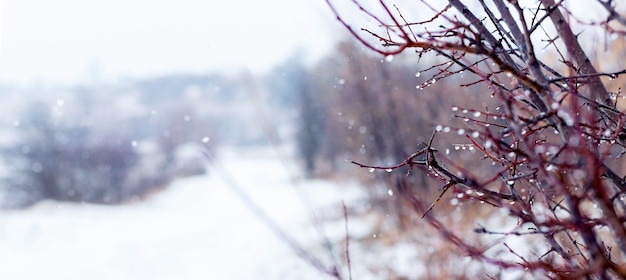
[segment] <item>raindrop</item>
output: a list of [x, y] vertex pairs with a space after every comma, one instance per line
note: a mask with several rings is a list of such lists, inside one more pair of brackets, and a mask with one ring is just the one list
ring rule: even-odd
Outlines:
[[450, 200], [450, 204], [453, 205], [457, 205], [459, 201], [457, 198], [454, 198]]
[[367, 131], [367, 127], [365, 126], [360, 126], [359, 129], [359, 133], [361, 134], [365, 134]]
[[184, 121], [187, 122], [188, 122], [192, 119], [191, 118], [189, 115], [185, 115], [184, 117]]
[[479, 132], [478, 131], [474, 131], [472, 134], [473, 139], [474, 138], [478, 138], [479, 136]]
[[456, 150], [460, 150], [460, 145], [455, 145], [454, 148]]
[[366, 80], [369, 78], [366, 76], [365, 75], [363, 79]]
[[444, 127], [443, 130], [443, 132], [447, 132], [446, 133], [451, 131], [451, 128], [449, 127]]
[[390, 189], [388, 189], [387, 193], [389, 196], [393, 196], [393, 191]]
[[491, 140], [487, 140], [485, 144], [485, 148], [489, 149], [490, 148], [492, 147], [493, 143]]
[[346, 81], [344, 80], [346, 79], [339, 79], [338, 82], [340, 85], [344, 85]]
[[481, 112], [477, 111], [478, 112], [474, 112], [473, 116], [476, 117], [480, 117], [481, 116]]
[[133, 147], [137, 147], [137, 141], [133, 140], [131, 143], [132, 148]]
[[458, 135], [463, 135], [465, 132], [465, 130], [463, 129], [459, 129], [457, 132]]
[[443, 127], [442, 125], [437, 125], [435, 129], [438, 133], [439, 132], [442, 131]]
[[208, 143], [210, 140], [210, 138], [208, 137], [203, 137], [202, 140], [203, 143]]
[[62, 99], [57, 99], [56, 101], [56, 105], [60, 107], [63, 106], [65, 101]]
[[415, 75], [415, 77], [420, 77], [421, 76], [421, 72], [416, 72]]
[[467, 114], [469, 111], [466, 109], [465, 108], [462, 112], [462, 113]]
[[392, 55], [388, 55], [385, 57], [385, 61], [388, 62], [392, 62], [394, 58], [394, 56]]
[[393, 169], [392, 168], [388, 168], [384, 170], [388, 173], [389, 173], [393, 171]]
[[459, 107], [455, 106], [451, 108], [453, 112], [454, 111], [458, 111], [459, 109]]
[[368, 168], [368, 170], [371, 174], [372, 173], [376, 170], [373, 168]]
[[554, 109], [558, 109], [559, 108], [559, 104], [556, 102], [555, 102], [551, 104], [551, 108]]

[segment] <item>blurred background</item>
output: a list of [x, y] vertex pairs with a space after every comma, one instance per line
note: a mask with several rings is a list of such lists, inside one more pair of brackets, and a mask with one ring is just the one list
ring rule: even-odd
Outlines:
[[[293, 249], [296, 243], [325, 264], [347, 270], [343, 253], [348, 215], [354, 275], [358, 279], [408, 279], [446, 275], [456, 264], [450, 258], [467, 263], [466, 257], [448, 257], [454, 250], [431, 240], [438, 232], [421, 229], [419, 238], [410, 237], [417, 223], [393, 193], [403, 180], [424, 196], [436, 198], [439, 182], [419, 173], [407, 178], [404, 172], [369, 172], [347, 162], [352, 160], [383, 165], [397, 163], [424, 145], [436, 125], [454, 119], [450, 107], [496, 108], [494, 100], [481, 94], [483, 86], [458, 88], [458, 84], [474, 82], [473, 77], [460, 75], [453, 81], [437, 82], [427, 80], [435, 72], [427, 66], [445, 61], [433, 54], [380, 57], [356, 43], [336, 20], [323, 0], [216, 1], [76, 0], [6, 0], [1, 2], [0, 89], [0, 279], [324, 279], [325, 274], [300, 258]], [[461, 155], [457, 164], [476, 163], [477, 155], [443, 136], [440, 142]], [[440, 206], [456, 214], [448, 218], [460, 228], [473, 228], [458, 221], [477, 212], [461, 212], [457, 202]], [[454, 92], [454, 101], [440, 94]]]
[[284, 231], [312, 250], [323, 248], [324, 236], [314, 229], [323, 222], [311, 215], [327, 207], [331, 216], [341, 215], [341, 201], [360, 197], [357, 183], [344, 183], [342, 188], [335, 182], [317, 176], [318, 169], [317, 146], [326, 136], [321, 134], [323, 115], [313, 86], [311, 68], [339, 42], [338, 28], [323, 1], [304, 0], [238, 1], [138, 1], [10, 0], [0, 2], [0, 112], [0, 251], [1, 279], [318, 279], [324, 274], [300, 259], [286, 238], [275, 233]]
[[3, 208], [22, 208], [43, 199], [110, 204], [139, 199], [156, 190], [165, 188], [174, 178], [204, 173], [206, 157], [202, 152], [221, 145], [233, 147], [263, 145], [293, 138], [296, 122], [292, 88], [302, 74], [294, 72], [326, 53], [333, 43], [327, 10], [321, 1], [276, 1], [261, 4], [245, 1], [222, 3], [191, 1], [57, 1], [5, 1], [2, 10], [2, 43], [0, 51], [0, 80], [4, 105], [2, 123], [6, 183]]

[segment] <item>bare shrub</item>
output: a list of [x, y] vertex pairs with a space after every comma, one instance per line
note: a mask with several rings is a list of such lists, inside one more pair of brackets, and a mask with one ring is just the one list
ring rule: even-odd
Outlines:
[[[469, 256], [474, 262], [486, 267], [466, 273], [497, 277], [503, 273], [518, 273], [551, 278], [592, 278], [602, 279], [626, 277], [626, 207], [624, 203], [626, 183], [622, 175], [626, 116], [618, 110], [618, 92], [610, 92], [616, 87], [612, 81], [626, 73], [626, 69], [597, 70], [588, 54], [590, 50], [598, 50], [593, 56], [604, 57], [613, 55], [606, 50], [618, 51], [612, 45], [624, 40], [626, 20], [616, 11], [616, 1], [588, 1], [600, 9], [601, 18], [589, 21], [575, 14], [560, 1], [472, 1], [468, 6], [460, 0], [434, 1], [421, 0], [418, 5], [421, 13], [410, 18], [401, 8], [382, 1], [368, 7], [359, 1], [352, 1], [354, 8], [375, 25], [357, 30], [331, 1], [327, 1], [340, 22], [366, 47], [384, 57], [396, 56], [408, 50], [415, 51], [417, 57], [436, 55], [445, 62], [429, 65], [428, 78], [416, 87], [423, 88], [447, 80], [464, 88], [478, 88], [482, 96], [494, 105], [460, 104], [449, 108], [455, 118], [430, 125], [432, 132], [421, 147], [415, 149], [392, 165], [373, 157], [353, 162], [359, 166], [372, 170], [382, 170], [409, 175], [423, 173], [439, 185], [437, 197], [416, 194], [414, 186], [423, 182], [396, 178], [392, 187], [415, 218], [424, 219], [447, 243], [455, 246], [459, 255]], [[458, 209], [486, 209], [465, 223], [474, 223], [471, 230], [458, 225], [450, 214]], [[600, 44], [584, 46], [577, 29], [596, 34], [606, 34], [609, 48], [601, 49]], [[457, 89], [434, 93], [438, 99], [461, 100]], [[376, 88], [379, 99], [385, 98], [393, 88], [393, 83]], [[383, 127], [368, 127], [382, 139], [392, 132]], [[463, 74], [474, 78], [473, 82], [459, 83], [453, 80]], [[405, 112], [391, 117], [410, 119], [415, 115]], [[407, 148], [407, 143], [401, 143], [397, 153]]]
[[113, 128], [104, 123], [89, 124], [75, 119], [56, 116], [53, 110], [43, 102], [35, 102], [26, 108], [27, 116], [17, 129], [20, 141], [13, 147], [3, 153], [11, 167], [12, 175], [6, 178], [7, 197], [3, 203], [3, 207], [19, 207], [26, 206], [42, 199], [110, 204], [117, 203], [140, 197], [155, 188], [162, 188], [169, 179], [163, 171], [146, 174], [146, 163], [142, 159], [146, 155], [139, 154], [135, 146], [135, 142], [127, 130], [119, 127]]

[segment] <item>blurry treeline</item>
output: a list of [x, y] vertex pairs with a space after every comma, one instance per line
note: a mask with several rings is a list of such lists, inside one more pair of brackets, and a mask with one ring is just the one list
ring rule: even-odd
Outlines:
[[4, 86], [0, 90], [3, 102], [2, 144], [2, 208], [23, 207], [43, 199], [112, 204], [140, 199], [166, 186], [173, 178], [206, 173], [207, 159], [205, 154], [220, 142], [233, 145], [248, 145], [263, 142], [264, 134], [248, 124], [254, 115], [246, 90], [239, 77], [213, 74], [201, 75], [188, 75], [180, 74], [137, 80], [122, 80], [114, 83], [65, 86], [34, 85], [29, 87]]
[[[475, 108], [496, 111], [501, 104], [484, 93], [489, 91], [469, 72], [438, 80], [429, 80], [447, 60], [433, 51], [420, 55], [404, 54], [393, 57], [374, 55], [352, 40], [337, 43], [333, 52], [311, 64], [303, 63], [303, 53], [296, 53], [266, 75], [254, 76], [245, 72], [233, 75], [207, 74], [181, 74], [134, 80], [130, 79], [104, 84], [95, 83], [69, 87], [35, 85], [28, 87], [0, 86], [4, 119], [0, 125], [3, 135], [2, 148], [3, 207], [25, 206], [42, 199], [50, 199], [104, 203], [118, 203], [140, 198], [164, 187], [175, 177], [204, 173], [207, 158], [202, 154], [217, 145], [246, 145], [267, 144], [277, 137], [294, 144], [304, 172], [311, 177], [357, 176], [369, 183], [370, 202], [399, 209], [398, 222], [403, 223], [402, 206], [388, 194], [408, 188], [427, 194], [435, 192], [439, 182], [422, 172], [412, 172], [412, 176], [405, 176], [408, 171], [387, 173], [375, 171], [366, 175], [348, 160], [381, 165], [397, 164], [427, 143], [437, 125], [446, 124], [453, 129], [466, 127], [464, 113], [452, 111], [453, 107]], [[448, 148], [443, 153], [457, 153], [455, 165], [478, 167], [487, 171], [492, 167], [475, 152], [454, 134], [442, 134], [436, 139]], [[612, 92], [620, 93], [621, 78], [609, 82]], [[615, 53], [623, 49], [623, 44], [617, 43], [610, 45]]]
[[[113, 204], [139, 199], [166, 186], [176, 177], [205, 173], [207, 157], [203, 154], [217, 145], [251, 145], [275, 143], [278, 138], [294, 145], [302, 163], [302, 169], [309, 177], [362, 176], [362, 171], [346, 161], [351, 160], [382, 164], [398, 163], [413, 151], [428, 142], [435, 125], [455, 117], [450, 110], [451, 104], [484, 107], [496, 107], [487, 100], [479, 100], [481, 85], [460, 88], [455, 85], [474, 82], [462, 75], [454, 77], [455, 81], [431, 81], [427, 79], [435, 70], [424, 69], [423, 65], [436, 64], [439, 58], [435, 53], [417, 58], [373, 56], [352, 40], [337, 43], [335, 51], [311, 64], [304, 63], [304, 53], [296, 53], [267, 74], [257, 76], [244, 72], [228, 75], [214, 73], [168, 75], [146, 79], [129, 79], [106, 83], [94, 82], [76, 86], [58, 86], [36, 85], [24, 88], [9, 86], [0, 87], [6, 119], [1, 125], [5, 140], [2, 144], [3, 207], [22, 207], [43, 199]], [[389, 188], [426, 188], [430, 181], [419, 171], [416, 176], [405, 176], [399, 172], [389, 173], [373, 172], [363, 179], [368, 182], [371, 201], [382, 202], [383, 207], [396, 207], [398, 202], [387, 197]], [[469, 153], [466, 160], [476, 160]]]

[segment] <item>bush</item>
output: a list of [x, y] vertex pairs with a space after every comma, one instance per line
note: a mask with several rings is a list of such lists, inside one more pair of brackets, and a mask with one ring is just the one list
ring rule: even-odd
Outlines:
[[143, 177], [136, 179], [133, 173], [141, 173], [141, 156], [135, 148], [132, 138], [121, 130], [116, 131], [103, 124], [87, 126], [77, 121], [67, 123], [61, 118], [55, 118], [46, 105], [42, 103], [35, 103], [27, 109], [29, 116], [19, 129], [20, 141], [7, 155], [12, 166], [13, 175], [8, 178], [9, 194], [5, 207], [14, 207], [25, 206], [42, 199], [110, 204], [117, 203], [141, 196], [152, 188], [163, 186], [167, 180], [162, 173], [154, 173], [151, 178]]
[[[517, 1], [494, 0], [489, 5], [483, 1], [467, 7], [461, 0], [424, 1], [420, 5], [422, 13], [414, 22], [397, 7], [390, 7], [383, 0], [373, 7], [354, 0], [355, 9], [377, 25], [359, 31], [327, 0], [339, 21], [366, 47], [390, 60], [409, 49], [415, 50], [419, 58], [435, 54], [444, 61], [423, 67], [417, 75], [429, 77], [416, 86], [421, 89], [435, 88], [445, 80], [465, 88], [477, 88], [485, 102], [460, 104], [450, 107], [452, 119], [434, 123], [424, 145], [393, 164], [375, 158], [353, 163], [371, 171], [382, 170], [410, 175], [421, 172], [438, 184], [438, 197], [433, 197], [414, 192], [419, 180], [397, 180], [385, 186], [403, 200], [401, 208], [412, 210], [411, 227], [421, 218], [440, 234], [444, 242], [457, 248], [456, 254], [468, 256], [485, 268], [474, 270], [478, 275], [495, 277], [514, 272], [536, 277], [604, 279], [626, 277], [626, 203], [626, 182], [622, 176], [626, 115], [620, 112], [618, 102], [619, 90], [611, 91], [607, 86], [626, 73], [626, 68], [604, 73], [597, 70], [583, 48], [581, 37], [571, 29], [582, 26], [594, 34], [611, 34], [606, 43], [615, 52], [614, 45], [623, 45], [626, 20], [617, 12], [614, 1], [597, 1], [602, 19], [585, 21], [560, 2], [543, 0], [535, 7], [524, 7]], [[437, 99], [464, 102], [458, 91], [448, 87], [446, 91], [433, 91], [416, 94], [425, 100], [433, 93]], [[463, 217], [462, 223], [475, 223], [471, 232], [453, 217]], [[464, 83], [456, 79], [464, 74], [473, 77], [475, 81]], [[415, 114], [404, 111], [395, 117], [411, 119]], [[389, 95], [395, 84], [390, 84], [378, 94]], [[369, 128], [385, 137], [384, 126]], [[485, 207], [492, 211], [478, 211], [488, 216], [470, 215]], [[458, 216], [454, 209], [471, 214]], [[446, 199], [452, 207], [440, 204]], [[600, 57], [611, 53], [593, 53]]]

